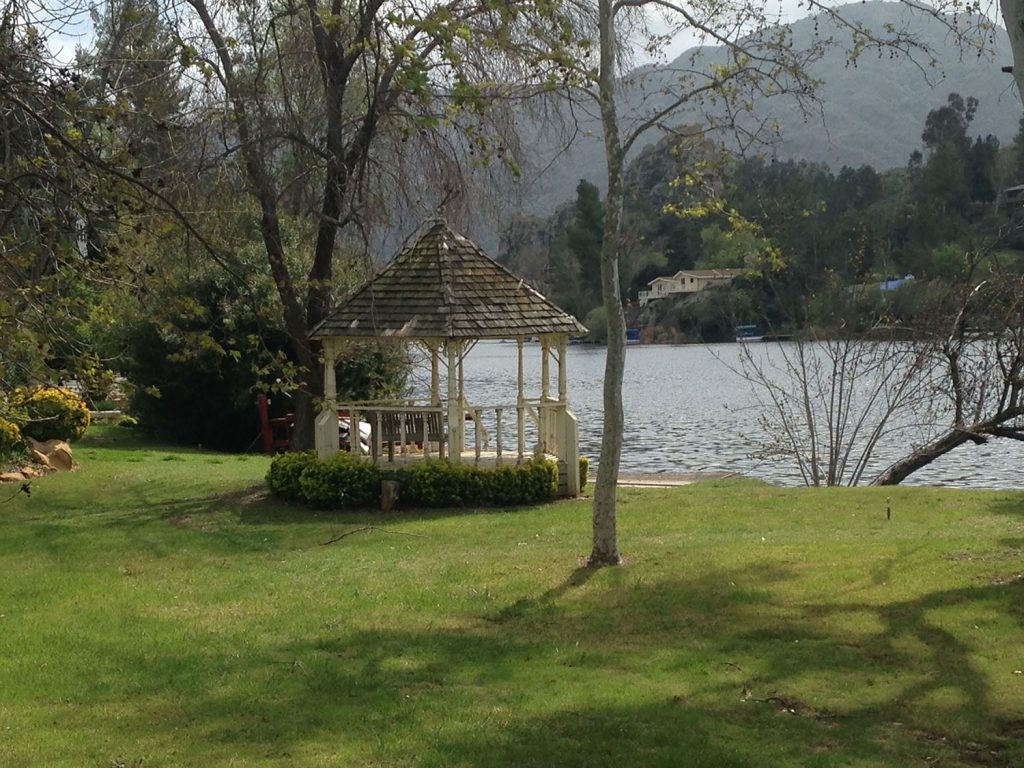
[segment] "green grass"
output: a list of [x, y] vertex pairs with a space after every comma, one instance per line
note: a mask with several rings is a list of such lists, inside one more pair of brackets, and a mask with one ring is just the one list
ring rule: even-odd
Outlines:
[[[769, 766], [1024, 766], [1024, 494], [921, 489], [783, 490], [748, 481], [727, 481], [671, 490], [621, 490], [620, 543], [629, 561], [623, 568], [588, 571], [578, 565], [588, 550], [590, 505], [579, 500], [520, 510], [390, 515], [316, 513], [263, 498], [264, 458], [228, 456], [136, 443], [114, 428], [96, 431], [75, 449], [82, 470], [37, 481], [29, 498], [0, 487], [0, 766], [25, 766]], [[323, 543], [369, 523], [377, 527]]]

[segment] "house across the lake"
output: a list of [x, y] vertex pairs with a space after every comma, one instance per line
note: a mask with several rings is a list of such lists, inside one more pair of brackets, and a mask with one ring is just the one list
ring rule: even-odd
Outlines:
[[744, 273], [744, 269], [731, 268], [727, 269], [704, 269], [682, 270], [671, 276], [658, 277], [649, 282], [649, 290], [639, 291], [638, 298], [641, 307], [645, 306], [648, 302], [663, 298], [670, 295], [684, 293], [695, 293], [715, 285], [725, 285]]

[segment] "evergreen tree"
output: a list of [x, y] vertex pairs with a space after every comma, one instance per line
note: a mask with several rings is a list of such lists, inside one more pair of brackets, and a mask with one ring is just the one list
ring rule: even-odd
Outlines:
[[604, 207], [597, 187], [588, 181], [581, 179], [577, 187], [577, 197], [574, 210], [575, 216], [573, 223], [567, 228], [567, 246], [579, 266], [579, 282], [583, 290], [583, 299], [588, 310], [600, 302], [601, 279], [600, 258], [603, 241], [604, 219]]
[[1018, 132], [1013, 141], [1015, 153], [1014, 174], [1014, 180], [1016, 184], [1024, 184], [1024, 116], [1022, 116], [1019, 122], [1019, 127]]

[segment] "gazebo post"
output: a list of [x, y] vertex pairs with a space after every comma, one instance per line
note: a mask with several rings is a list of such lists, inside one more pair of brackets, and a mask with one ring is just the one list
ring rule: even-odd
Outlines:
[[465, 352], [465, 345], [461, 342], [459, 343], [458, 364], [457, 368], [458, 372], [458, 386], [460, 407], [463, 412], [463, 418], [467, 405], [465, 394], [464, 362]]
[[550, 342], [548, 336], [542, 336], [541, 341], [542, 362], [541, 369], [541, 379], [542, 399], [546, 401], [550, 395], [550, 372], [549, 368], [550, 346]]
[[431, 404], [438, 407], [441, 403], [439, 375], [439, 343], [435, 340], [430, 340], [431, 364]]
[[337, 395], [335, 365], [338, 355], [338, 346], [334, 338], [328, 337], [323, 339], [322, 345], [324, 361], [324, 396], [321, 411], [316, 418], [314, 429], [315, 445], [318, 456], [323, 459], [339, 451], [339, 431], [337, 411]]
[[578, 433], [577, 418], [568, 410], [567, 393], [567, 356], [568, 336], [560, 334], [557, 338], [558, 370], [558, 406], [552, 431], [555, 437], [556, 453], [565, 466], [565, 490], [568, 495], [575, 496], [582, 490], [580, 486]]
[[518, 366], [517, 372], [517, 463], [521, 463], [524, 457], [525, 449], [525, 403], [524, 380], [524, 340], [520, 335], [517, 339]]
[[541, 400], [538, 412], [540, 449], [545, 453], [552, 452], [552, 415], [549, 407], [550, 395], [550, 337], [544, 334], [541, 338], [541, 351], [542, 355], [541, 366]]
[[461, 463], [461, 454], [463, 447], [463, 432], [464, 428], [462, 407], [459, 390], [460, 342], [449, 338], [446, 342], [447, 368], [447, 386], [448, 448], [449, 460], [456, 464]]
[[558, 338], [557, 346], [558, 354], [558, 400], [560, 404], [566, 404], [567, 400], [567, 370], [566, 361], [568, 337], [563, 335]]

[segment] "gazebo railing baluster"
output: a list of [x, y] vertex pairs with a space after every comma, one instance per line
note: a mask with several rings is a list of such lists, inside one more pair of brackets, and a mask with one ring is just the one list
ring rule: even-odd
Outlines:
[[503, 407], [495, 407], [496, 423], [495, 433], [496, 453], [496, 465], [501, 467], [502, 461], [502, 421]]
[[[340, 425], [348, 428], [348, 450], [376, 462], [394, 464], [398, 462], [407, 463], [417, 459], [452, 458], [446, 405], [398, 401], [364, 401], [337, 404]], [[511, 461], [520, 464], [529, 459], [532, 451], [537, 450], [549, 455], [561, 455], [563, 438], [561, 432], [563, 404], [554, 399], [525, 399], [519, 404], [476, 404], [464, 407], [461, 427], [472, 420], [472, 429], [464, 427], [467, 434], [463, 454], [466, 460], [480, 466], [498, 466]], [[507, 418], [513, 407], [515, 411], [514, 421], [510, 423]], [[515, 438], [509, 434], [508, 430], [515, 430]]]
[[524, 460], [525, 448], [525, 421], [526, 411], [525, 406], [520, 404], [517, 408], [517, 464], [521, 464]]
[[480, 418], [480, 408], [475, 408], [471, 411], [474, 424], [474, 444], [475, 464], [478, 466], [480, 462], [483, 439], [483, 427]]

